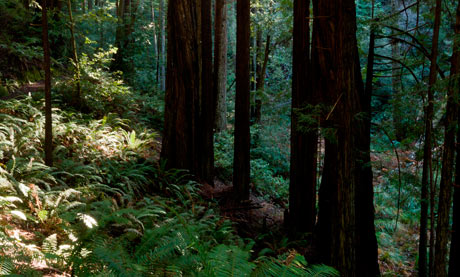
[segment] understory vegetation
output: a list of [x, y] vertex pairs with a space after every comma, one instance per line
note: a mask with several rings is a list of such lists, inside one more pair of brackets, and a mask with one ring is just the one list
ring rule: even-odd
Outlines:
[[[205, 276], [336, 276], [334, 269], [324, 266], [311, 266], [293, 248], [278, 257], [260, 255], [252, 251], [255, 241], [238, 237], [231, 222], [218, 214], [218, 204], [202, 199], [199, 186], [184, 170], [166, 170], [158, 160], [160, 145], [158, 132], [150, 127], [155, 120], [154, 104], [144, 95], [134, 92], [116, 76], [104, 70], [104, 57], [111, 53], [102, 53], [90, 61], [82, 58], [84, 98], [87, 112], [83, 113], [66, 104], [69, 91], [65, 89], [67, 79], [57, 79], [54, 92], [53, 120], [56, 166], [48, 167], [43, 162], [43, 136], [44, 132], [43, 95], [40, 91], [17, 99], [0, 101], [0, 162], [0, 245], [0, 275], [15, 275], [38, 276], [45, 274], [71, 273], [76, 276], [157, 276], [161, 275], [174, 276], [192, 275]], [[261, 163], [260, 170], [267, 170], [268, 164]], [[93, 67], [97, 58], [99, 67]], [[91, 78], [98, 78], [95, 85]]]
[[[346, 0], [169, 0], [0, 0], [0, 276], [360, 276], [431, 276], [436, 276], [437, 258], [445, 271], [460, 263], [460, 252], [447, 253], [460, 233], [453, 226], [460, 221], [460, 203], [460, 187], [454, 184], [460, 180], [459, 84], [460, 60], [460, 1]], [[245, 29], [237, 27], [239, 13], [245, 15]], [[51, 114], [52, 140], [45, 139]], [[236, 128], [241, 115], [245, 115], [244, 128]], [[249, 64], [245, 77], [236, 72]], [[51, 164], [47, 160], [46, 149], [52, 149]], [[244, 46], [237, 40], [245, 34]], [[241, 84], [250, 86], [242, 94]], [[443, 250], [435, 251], [437, 240]]]

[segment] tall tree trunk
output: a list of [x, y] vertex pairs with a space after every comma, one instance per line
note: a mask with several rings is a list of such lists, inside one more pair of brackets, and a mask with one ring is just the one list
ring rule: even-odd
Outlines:
[[[456, 126], [458, 97], [455, 88], [459, 85], [452, 82], [448, 89], [445, 126], [445, 135], [443, 153], [441, 177], [438, 207], [438, 217], [436, 233], [436, 237], [434, 267], [434, 272], [436, 272], [436, 276], [447, 276], [447, 246], [449, 238], [449, 226], [450, 212], [452, 197], [452, 180], [454, 167], [455, 145], [455, 132]], [[431, 58], [430, 74], [429, 91], [433, 94], [433, 86], [436, 82], [437, 70], [437, 60], [439, 32], [441, 18], [442, 0], [436, 0], [435, 21], [433, 35], [433, 42]], [[457, 64], [453, 59], [452, 63], [451, 74], [457, 72]]]
[[[450, 250], [449, 267], [448, 276], [453, 277], [460, 276], [460, 202], [460, 127], [457, 132], [457, 141], [456, 150], [457, 154], [456, 159], [456, 165], [454, 194], [453, 215], [452, 236]], [[458, 99], [459, 93], [459, 83], [460, 63], [460, 42], [455, 39], [451, 61], [449, 93], [453, 99]], [[455, 32], [456, 37], [460, 35], [460, 0], [459, 0], [457, 4]], [[459, 107], [457, 103], [457, 126], [460, 121], [460, 114], [458, 110]]]
[[164, 13], [165, 15], [165, 9], [164, 0], [160, 0], [159, 22], [160, 34], [160, 57], [159, 61], [160, 65], [160, 88], [163, 92], [166, 88], [165, 65], [165, 18]]
[[167, 162], [168, 167], [183, 168], [193, 171], [194, 167], [196, 129], [197, 124], [195, 114], [198, 102], [199, 88], [200, 78], [199, 73], [198, 46], [196, 12], [195, 0], [170, 0], [168, 12], [168, 60], [167, 87], [165, 97], [165, 124], [161, 155], [161, 158]]
[[51, 95], [51, 76], [50, 65], [51, 67], [50, 58], [50, 48], [48, 34], [47, 6], [47, 0], [43, 0], [42, 5], [42, 35], [44, 54], [44, 63], [43, 65], [45, 73], [45, 143], [44, 147], [45, 155], [45, 164], [49, 166], [53, 166], [53, 158], [52, 125], [52, 118]]
[[[438, 42], [440, 22], [441, 4], [441, 0], [436, 0], [435, 21], [433, 32], [433, 42], [432, 46], [430, 71], [428, 93], [427, 92], [428, 104], [425, 110], [425, 134], [424, 151], [422, 175], [421, 210], [420, 235], [422, 244], [427, 236], [426, 231], [428, 208], [428, 188], [430, 188], [431, 199], [434, 199], [434, 193], [435, 184], [433, 180], [432, 167], [432, 132], [433, 110], [433, 85], [435, 84], [437, 75], [437, 63]], [[434, 265], [433, 253], [433, 239], [430, 238], [430, 268], [429, 272], [432, 277], [435, 273], [435, 270], [432, 265]], [[431, 205], [430, 209], [432, 214], [431, 221], [432, 226], [434, 226], [434, 201], [430, 201]], [[426, 276], [426, 270], [423, 268], [424, 264], [424, 260], [420, 268], [422, 276]], [[434, 238], [434, 233], [430, 232], [432, 238]], [[418, 258], [424, 259], [426, 257], [426, 256]], [[419, 246], [419, 250], [423, 245]]]
[[236, 65], [236, 89], [235, 112], [234, 162], [233, 183], [236, 198], [240, 200], [245, 200], [249, 199], [250, 163], [250, 128], [249, 124], [250, 118], [250, 71], [249, 67], [250, 53], [250, 0], [237, 0], [237, 42]]
[[[316, 190], [316, 174], [317, 130], [315, 117], [312, 113], [312, 105], [315, 104], [310, 82], [310, 61], [309, 57], [310, 49], [309, 11], [310, 1], [299, 0], [295, 0], [293, 14], [294, 18], [293, 41], [293, 59], [292, 100], [291, 123], [291, 149], [290, 172], [289, 201], [289, 213], [286, 224], [290, 227], [290, 232], [303, 232], [312, 233], [315, 222]], [[302, 114], [311, 117], [311, 122], [298, 122]]]
[[73, 57], [72, 57], [75, 67], [75, 82], [76, 88], [75, 103], [73, 103], [77, 106], [81, 106], [81, 93], [80, 74], [80, 70], [78, 57], [75, 38], [74, 29], [74, 24], [71, 7], [71, 1], [67, 0], [68, 12], [70, 22], [69, 26], [71, 33], [71, 41]]
[[[323, 101], [328, 107], [322, 125], [325, 131], [326, 149], [320, 194], [319, 213], [317, 234], [321, 261], [337, 268], [343, 276], [374, 276], [379, 274], [376, 262], [376, 243], [364, 248], [365, 243], [375, 242], [375, 233], [373, 233], [372, 182], [372, 173], [369, 167], [369, 118], [365, 119], [357, 115], [369, 112], [369, 95], [365, 95], [359, 64], [356, 35], [356, 9], [354, 0], [320, 0], [314, 3], [314, 34], [313, 47], [315, 51], [313, 77], [315, 90], [322, 94]], [[368, 231], [367, 237], [360, 237]], [[369, 211], [357, 211], [364, 208]], [[362, 262], [369, 259], [369, 264]]]
[[212, 66], [210, 41], [210, 0], [197, 1], [193, 0], [170, 0], [168, 10], [168, 36], [167, 75], [167, 83], [165, 99], [165, 123], [161, 159], [166, 161], [168, 168], [180, 168], [187, 169], [199, 179], [203, 181], [212, 182], [213, 150], [212, 132], [213, 122], [214, 102], [212, 92]]
[[[437, 46], [437, 39], [433, 44], [431, 62], [429, 85], [428, 96], [428, 104], [425, 111], [425, 131], [424, 154], [422, 174], [421, 193], [421, 204], [420, 227], [419, 250], [419, 259], [418, 272], [419, 276], [423, 277], [427, 276], [428, 273], [433, 274], [431, 263], [433, 262], [434, 236], [434, 228], [431, 229], [430, 235], [432, 239], [430, 239], [430, 270], [427, 272], [427, 223], [429, 202], [428, 195], [428, 188], [430, 188], [431, 196], [434, 200], [434, 189], [435, 185], [432, 179], [432, 131], [433, 109], [433, 92], [431, 86], [436, 82], [436, 60]], [[434, 201], [431, 202], [431, 225], [434, 226]], [[434, 72], [433, 69], [433, 62], [434, 64]], [[436, 25], [434, 31], [436, 30]]]
[[88, 12], [92, 10], [93, 8], [93, 0], [85, 0], [88, 1]]
[[[358, 269], [358, 276], [380, 276], [380, 271], [378, 261], [378, 248], [377, 239], [375, 233], [374, 217], [375, 211], [374, 206], [373, 175], [370, 156], [371, 136], [371, 124], [372, 118], [371, 103], [373, 86], [375, 48], [375, 26], [372, 25], [370, 33], [367, 70], [365, 90], [359, 90], [365, 92], [360, 97], [362, 107], [362, 111], [365, 115], [363, 122], [363, 131], [358, 148], [360, 157], [357, 162], [358, 168], [358, 179], [356, 195], [356, 221], [358, 242], [356, 254], [358, 264], [361, 265]], [[356, 75], [360, 75], [359, 60], [358, 54], [356, 54], [357, 61], [356, 63]], [[374, 1], [372, 1], [372, 19], [374, 16]], [[360, 82], [360, 77], [357, 81]]]
[[215, 100], [213, 88], [213, 73], [212, 50], [212, 32], [211, 9], [211, 0], [201, 0], [201, 98], [200, 109], [199, 113], [200, 118], [199, 122], [200, 126], [200, 130], [199, 134], [201, 137], [197, 142], [201, 144], [199, 148], [201, 152], [199, 156], [201, 159], [198, 165], [199, 176], [204, 181], [213, 184], [214, 155], [213, 146], [213, 134], [215, 107]]
[[[460, 185], [460, 128], [458, 128], [457, 135], [457, 141], [456, 150], [457, 154], [456, 159], [456, 165], [454, 194], [453, 213], [452, 236], [450, 250], [449, 267], [448, 276], [453, 277], [460, 276]], [[459, 93], [459, 84], [460, 62], [460, 42], [456, 40], [454, 41], [453, 52], [451, 62], [449, 93], [453, 96], [453, 99], [458, 99]], [[460, 35], [460, 0], [459, 0], [457, 4], [456, 16], [455, 33], [456, 37]], [[457, 104], [457, 126], [460, 121], [459, 107]]]
[[225, 130], [227, 126], [227, 107], [226, 96], [227, 74], [227, 49], [228, 45], [227, 32], [227, 13], [226, 0], [216, 0], [215, 9], [215, 28], [214, 35], [215, 33], [214, 60], [214, 86], [215, 94], [217, 99], [215, 125], [217, 133], [218, 132]]

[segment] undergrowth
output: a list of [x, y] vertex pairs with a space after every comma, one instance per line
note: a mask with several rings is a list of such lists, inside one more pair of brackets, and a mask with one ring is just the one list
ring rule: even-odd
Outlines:
[[[53, 112], [54, 144], [54, 167], [45, 166], [43, 156], [44, 130], [43, 99], [38, 96], [0, 102], [0, 275], [41, 276], [44, 272], [67, 273], [77, 276], [304, 276], [337, 276], [337, 271], [322, 265], [308, 265], [304, 258], [293, 250], [277, 257], [258, 256], [251, 250], [255, 242], [237, 237], [231, 222], [219, 216], [214, 204], [202, 200], [199, 194], [200, 185], [192, 181], [185, 171], [177, 170], [166, 170], [163, 164], [157, 163], [158, 151], [157, 133], [149, 127], [154, 120], [149, 114], [151, 105], [146, 96], [133, 94], [126, 86], [117, 101], [111, 94], [98, 93], [97, 86], [106, 86], [105, 81], [84, 85], [87, 106], [95, 109], [82, 113], [65, 104], [58, 91], [54, 91], [57, 100]], [[102, 74], [95, 77], [103, 79], [108, 77]], [[119, 82], [111, 78], [106, 82]], [[131, 109], [126, 109], [128, 102]]]

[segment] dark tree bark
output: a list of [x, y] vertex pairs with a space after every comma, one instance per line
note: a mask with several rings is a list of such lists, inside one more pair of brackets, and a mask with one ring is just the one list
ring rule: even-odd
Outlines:
[[[359, 266], [358, 269], [358, 276], [380, 276], [380, 271], [378, 261], [378, 246], [375, 233], [374, 218], [375, 211], [374, 206], [373, 175], [370, 157], [371, 135], [371, 120], [372, 122], [371, 100], [373, 88], [373, 84], [375, 49], [375, 26], [371, 26], [365, 90], [359, 89], [359, 91], [365, 93], [360, 95], [361, 106], [364, 116], [362, 120], [363, 128], [361, 135], [358, 139], [358, 153], [357, 168], [358, 180], [356, 194], [356, 225], [358, 241], [357, 249], [356, 253]], [[356, 75], [360, 76], [359, 57], [357, 52], [356, 57]], [[372, 18], [374, 13], [374, 2], [372, 2]], [[358, 83], [361, 82], [358, 76]], [[358, 87], [362, 87], [359, 83]]]
[[50, 48], [48, 36], [47, 4], [47, 0], [43, 0], [42, 5], [42, 35], [44, 54], [44, 63], [43, 65], [45, 73], [45, 143], [44, 147], [45, 155], [45, 164], [49, 166], [53, 166], [53, 158], [52, 125], [52, 118], [51, 95], [51, 91], [50, 52]]
[[[449, 90], [446, 116], [445, 135], [442, 166], [438, 209], [438, 218], [436, 232], [435, 254], [434, 263], [434, 275], [439, 276], [447, 276], [447, 245], [449, 237], [449, 219], [452, 197], [452, 176], [455, 151], [455, 126], [451, 126], [457, 117], [457, 106], [456, 108], [457, 96], [454, 100], [453, 90]], [[433, 87], [436, 82], [437, 72], [437, 60], [439, 33], [441, 18], [442, 0], [436, 0], [435, 19], [433, 34], [433, 42], [431, 56], [431, 61], [429, 81], [429, 102], [433, 101]]]
[[204, 181], [213, 184], [214, 155], [213, 146], [213, 132], [215, 113], [215, 100], [213, 86], [212, 38], [211, 5], [211, 0], [201, 0], [201, 97], [200, 109], [198, 111], [200, 133], [198, 133], [201, 137], [196, 141], [200, 144], [201, 153], [197, 156], [201, 158], [197, 168], [199, 177]]
[[250, 71], [249, 67], [250, 53], [250, 0], [237, 0], [237, 42], [236, 65], [236, 89], [235, 112], [234, 164], [233, 183], [236, 198], [240, 200], [245, 200], [249, 199], [250, 165], [250, 85]]
[[[457, 154], [456, 159], [455, 183], [454, 192], [453, 215], [452, 236], [450, 250], [449, 267], [448, 276], [453, 277], [460, 276], [460, 202], [460, 127], [457, 132], [457, 139], [456, 150]], [[453, 52], [451, 60], [451, 64], [449, 90], [449, 99], [458, 99], [459, 93], [459, 83], [460, 63], [460, 41], [455, 40], [453, 48]], [[456, 14], [455, 35], [460, 36], [460, 1], [458, 1]], [[457, 126], [460, 121], [458, 111], [459, 105], [456, 105], [457, 111]], [[452, 125], [448, 127], [452, 129]], [[454, 124], [454, 122], [450, 123]]]
[[168, 12], [168, 43], [167, 86], [165, 98], [165, 124], [163, 141], [161, 155], [162, 159], [167, 161], [168, 167], [182, 168], [194, 170], [194, 159], [196, 155], [195, 142], [197, 121], [196, 123], [195, 113], [199, 92], [199, 71], [197, 29], [196, 7], [193, 0], [170, 0]]
[[[211, 28], [202, 25], [210, 24], [210, 20], [204, 17], [210, 17], [210, 5], [203, 2], [199, 3], [194, 0], [170, 0], [168, 10], [168, 39], [167, 72], [167, 82], [165, 100], [165, 123], [161, 159], [166, 161], [168, 168], [180, 168], [187, 169], [201, 181], [212, 182], [212, 175], [213, 147], [212, 135], [213, 119], [212, 114], [215, 108], [212, 93], [211, 81], [212, 59], [210, 63], [211, 50], [209, 46], [210, 34], [202, 31]], [[201, 32], [204, 36], [200, 37]]]
[[[320, 0], [314, 3], [314, 27], [313, 36], [314, 58], [312, 71], [315, 90], [322, 95], [323, 101], [328, 107], [322, 124], [326, 148], [322, 181], [320, 189], [319, 215], [317, 233], [320, 260], [337, 268], [343, 276], [379, 276], [377, 261], [375, 234], [373, 223], [372, 182], [372, 174], [369, 163], [369, 113], [369, 95], [365, 94], [360, 70], [356, 36], [356, 8], [353, 0]], [[367, 118], [363, 119], [363, 114], [367, 114]]]
[[[316, 162], [317, 140], [317, 121], [314, 115], [310, 114], [312, 111], [312, 105], [315, 104], [310, 82], [310, 61], [309, 57], [310, 49], [309, 11], [310, 1], [299, 0], [295, 0], [293, 14], [294, 18], [293, 41], [293, 61], [291, 128], [291, 149], [290, 172], [289, 201], [289, 215], [286, 223], [289, 227], [291, 232], [305, 232], [312, 233], [315, 222], [316, 190]], [[307, 116], [311, 118], [311, 122], [298, 122], [302, 115]]]
[[217, 102], [216, 107], [215, 127], [217, 132], [225, 130], [227, 126], [227, 120], [226, 116], [227, 110], [226, 94], [227, 76], [227, 49], [228, 45], [227, 34], [227, 13], [226, 0], [216, 0], [215, 9], [215, 27], [214, 66], [214, 88]]
[[[429, 82], [429, 86], [427, 96], [428, 100], [428, 104], [425, 109], [425, 134], [424, 149], [421, 188], [421, 205], [420, 228], [419, 262], [421, 259], [421, 264], [419, 264], [419, 272], [420, 276], [427, 276], [426, 265], [426, 246], [427, 228], [428, 206], [428, 189], [429, 187], [432, 200], [431, 203], [431, 213], [434, 215], [434, 191], [435, 185], [431, 168], [432, 164], [432, 137], [433, 105], [433, 90], [432, 86], [435, 84], [437, 75], [437, 60], [438, 42], [440, 22], [441, 4], [441, 0], [436, 0], [435, 23], [433, 31], [433, 39], [432, 50], [430, 60], [431, 60]], [[430, 264], [434, 262], [432, 258], [433, 252], [433, 248], [431, 244], [430, 249]], [[430, 275], [434, 274], [433, 266], [430, 266]], [[435, 216], [431, 216], [432, 226], [434, 223], [434, 217]], [[433, 231], [430, 235], [434, 238]], [[431, 238], [429, 242], [434, 242]]]
[[[452, 182], [454, 167], [456, 123], [458, 108], [458, 92], [457, 94], [458, 84], [453, 81], [456, 79], [451, 79], [447, 94], [447, 101], [445, 125], [445, 134], [443, 152], [442, 166], [438, 208], [438, 217], [436, 233], [435, 255], [434, 262], [434, 271], [436, 276], [447, 276], [447, 258], [449, 234], [449, 226], [450, 212], [452, 200]], [[441, 16], [442, 0], [436, 0], [435, 21], [433, 35], [433, 45], [431, 61], [430, 76], [430, 84], [429, 91], [433, 90], [432, 85], [434, 85], [436, 80], [437, 58], [437, 46], [439, 35], [439, 30], [441, 22]], [[454, 47], [454, 56], [451, 63], [451, 76], [455, 76], [458, 72], [458, 64], [456, 60], [458, 60], [458, 49]], [[458, 41], [456, 39], [456, 46], [458, 47]]]
[[93, 0], [87, 0], [88, 2], [88, 11], [92, 11], [93, 7]]

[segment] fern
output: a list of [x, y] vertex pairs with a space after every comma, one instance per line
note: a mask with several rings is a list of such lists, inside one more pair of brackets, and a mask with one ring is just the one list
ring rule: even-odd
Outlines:
[[219, 245], [210, 252], [210, 263], [209, 265], [213, 268], [214, 276], [219, 277], [249, 276], [255, 267], [253, 263], [249, 262], [249, 252], [244, 251], [239, 248], [235, 246]]
[[4, 257], [0, 255], [0, 276], [13, 274], [12, 273], [14, 269], [14, 265], [12, 261], [7, 257]]

